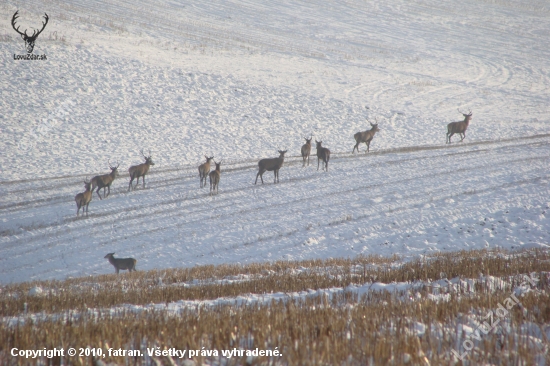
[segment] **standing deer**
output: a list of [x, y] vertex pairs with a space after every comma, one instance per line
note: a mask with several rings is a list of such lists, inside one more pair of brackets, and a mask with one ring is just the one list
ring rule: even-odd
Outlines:
[[214, 161], [216, 167], [215, 170], [209, 173], [210, 185], [210, 195], [212, 195], [214, 190], [216, 191], [216, 195], [218, 192], [218, 187], [221, 175], [221, 170], [220, 165], [221, 167], [221, 161], [218, 163]]
[[356, 144], [353, 149], [352, 154], [353, 154], [355, 150], [356, 148], [359, 154], [359, 147], [360, 143], [366, 143], [367, 147], [366, 153], [368, 153], [370, 149], [370, 143], [372, 140], [376, 132], [381, 131], [378, 127], [378, 123], [374, 124], [373, 124], [369, 122], [371, 126], [371, 128], [372, 129], [361, 132], [357, 132], [354, 136], [355, 141], [356, 139]]
[[306, 161], [306, 157], [307, 159], [307, 164], [309, 167], [309, 158], [311, 150], [311, 145], [312, 135], [309, 139], [307, 138], [303, 138], [307, 141], [306, 142], [301, 148], [301, 153], [303, 160], [303, 167], [305, 167]]
[[260, 160], [258, 164], [259, 170], [256, 177], [255, 183], [256, 185], [258, 176], [260, 177], [263, 185], [263, 173], [266, 171], [274, 171], [274, 183], [279, 182], [279, 170], [282, 166], [284, 161], [284, 156], [287, 150], [283, 151], [279, 150], [278, 151], [280, 155], [278, 158], [272, 158], [264, 159]]
[[[103, 187], [103, 199], [110, 194], [110, 187], [115, 178], [119, 176], [118, 170], [119, 164], [115, 167], [111, 166], [110, 162], [108, 159], [109, 168], [111, 169], [111, 173], [103, 175], [94, 176], [91, 181], [92, 185], [92, 192], [97, 186], [97, 190], [96, 192], [101, 201], [102, 198], [99, 192]], [[107, 195], [105, 195], [105, 188], [109, 189]]]
[[133, 258], [114, 258], [114, 253], [109, 253], [103, 258], [107, 258], [111, 264], [115, 267], [115, 270], [118, 275], [120, 269], [121, 270], [128, 270], [129, 272], [136, 271], [135, 265], [136, 267], [137, 260]]
[[317, 141], [316, 139], [316, 145], [318, 161], [318, 169], [319, 171], [319, 166], [320, 160], [323, 160], [324, 164], [324, 169], [322, 170], [326, 170], [328, 173], [328, 164], [330, 157], [330, 150], [321, 146], [322, 142], [323, 141]]
[[145, 188], [145, 175], [148, 173], [150, 166], [155, 165], [152, 159], [152, 155], [149, 149], [149, 156], [145, 156], [142, 149], [140, 152], [143, 157], [144, 157], [145, 161], [144, 163], [134, 166], [130, 166], [129, 171], [130, 179], [128, 191], [132, 188], [132, 181], [133, 183], [134, 178], [137, 178], [136, 184], [133, 188], [134, 189], [136, 188], [139, 182], [139, 178], [142, 177], [143, 183], [143, 188]]
[[91, 181], [87, 181], [87, 176], [84, 182], [85, 192], [80, 193], [75, 196], [75, 200], [77, 207], [77, 218], [79, 215], [79, 211], [81, 207], [84, 215], [85, 211], [87, 217], [88, 213], [88, 206], [92, 199]]
[[206, 180], [208, 175], [210, 171], [210, 161], [215, 157], [213, 156], [209, 158], [205, 154], [206, 162], [202, 164], [198, 167], [200, 182], [200, 188], [204, 188], [206, 185]]
[[42, 23], [43, 25], [41, 30], [33, 30], [33, 33], [30, 37], [27, 33], [27, 28], [23, 33], [19, 31], [20, 26], [16, 26], [16, 21], [19, 16], [17, 10], [13, 15], [11, 23], [13, 28], [22, 38], [24, 40], [26, 49], [28, 54], [32, 53], [34, 48], [35, 42], [37, 38], [45, 28], [48, 22], [49, 18], [45, 12], [45, 22]]
[[446, 143], [451, 143], [451, 138], [455, 133], [459, 134], [461, 137], [460, 143], [464, 140], [465, 136], [465, 132], [469, 125], [469, 123], [472, 118], [472, 113], [470, 109], [468, 114], [463, 113], [457, 109], [459, 113], [461, 113], [464, 117], [464, 121], [452, 122], [447, 125], [447, 129], [448, 131], [446, 137]]

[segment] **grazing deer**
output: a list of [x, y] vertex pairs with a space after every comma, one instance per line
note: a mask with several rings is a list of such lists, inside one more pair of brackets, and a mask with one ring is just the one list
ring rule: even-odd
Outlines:
[[[119, 164], [115, 167], [111, 166], [110, 162], [108, 159], [109, 168], [111, 169], [111, 173], [103, 175], [94, 176], [91, 181], [92, 185], [92, 192], [97, 186], [97, 190], [96, 192], [101, 201], [102, 198], [99, 192], [103, 187], [103, 199], [110, 194], [110, 187], [115, 178], [119, 176], [118, 170]], [[105, 188], [109, 189], [107, 195], [105, 195]]]
[[145, 156], [142, 149], [140, 152], [143, 157], [144, 157], [145, 161], [144, 163], [134, 166], [130, 166], [129, 171], [130, 179], [128, 191], [132, 188], [132, 181], [133, 183], [134, 178], [137, 178], [136, 184], [133, 188], [134, 189], [136, 188], [139, 182], [139, 178], [142, 177], [143, 183], [143, 188], [145, 188], [145, 175], [148, 173], [150, 166], [155, 165], [152, 159], [152, 155], [149, 149], [149, 156]]
[[324, 164], [324, 170], [326, 169], [327, 173], [328, 171], [328, 164], [330, 157], [330, 150], [321, 146], [322, 142], [323, 141], [317, 141], [316, 139], [316, 143], [318, 162], [318, 169], [319, 171], [319, 166], [320, 160], [323, 160]]
[[381, 131], [378, 127], [378, 123], [374, 124], [373, 124], [369, 122], [371, 126], [371, 128], [372, 129], [361, 132], [357, 132], [354, 136], [355, 141], [356, 139], [356, 144], [353, 149], [352, 154], [353, 154], [355, 150], [356, 148], [359, 154], [359, 147], [360, 143], [366, 143], [367, 147], [366, 153], [368, 153], [370, 149], [370, 143], [372, 140], [376, 132]]
[[452, 122], [447, 125], [447, 129], [448, 131], [446, 137], [446, 143], [451, 143], [451, 138], [455, 133], [459, 134], [461, 137], [460, 143], [464, 140], [465, 136], [465, 132], [469, 125], [469, 123], [472, 118], [472, 113], [470, 109], [468, 114], [463, 113], [457, 109], [459, 113], [461, 113], [464, 117], [464, 121]]
[[115, 270], [118, 275], [120, 269], [121, 270], [128, 270], [129, 272], [136, 271], [135, 265], [136, 267], [137, 260], [133, 258], [115, 258], [114, 255], [116, 253], [109, 253], [103, 258], [107, 258], [111, 264], [115, 267]]
[[27, 28], [23, 33], [19, 31], [20, 26], [16, 27], [15, 22], [19, 16], [17, 10], [13, 16], [11, 22], [13, 28], [22, 38], [24, 40], [27, 53], [31, 54], [34, 48], [35, 42], [37, 38], [45, 28], [48, 22], [49, 18], [45, 12], [45, 22], [43, 22], [42, 30], [33, 30], [33, 33], [30, 37], [27, 33]]
[[209, 158], [205, 154], [206, 162], [202, 164], [198, 167], [200, 182], [200, 188], [204, 188], [206, 185], [206, 180], [208, 175], [210, 171], [210, 161], [215, 157], [213, 156]]
[[278, 151], [280, 155], [278, 158], [272, 158], [264, 159], [260, 160], [258, 164], [259, 168], [259, 173], [258, 171], [255, 182], [256, 185], [258, 176], [260, 177], [263, 185], [263, 173], [266, 171], [274, 171], [274, 183], [279, 182], [279, 170], [282, 166], [284, 161], [284, 156], [287, 150], [283, 151], [279, 150]]
[[214, 190], [216, 191], [216, 195], [218, 192], [218, 187], [221, 175], [221, 170], [220, 165], [221, 167], [221, 161], [218, 163], [214, 161], [216, 167], [215, 170], [209, 173], [210, 185], [210, 195], [212, 195]]
[[309, 139], [307, 138], [303, 138], [307, 141], [306, 142], [301, 148], [301, 153], [303, 160], [303, 167], [305, 167], [306, 161], [306, 157], [307, 159], [307, 164], [309, 167], [309, 158], [311, 150], [311, 145], [312, 135]]
[[79, 211], [81, 207], [84, 215], [85, 211], [87, 217], [88, 213], [88, 206], [92, 199], [92, 196], [91, 181], [87, 181], [87, 176], [84, 182], [85, 192], [80, 193], [75, 196], [75, 200], [77, 207], [77, 218], [79, 215]]

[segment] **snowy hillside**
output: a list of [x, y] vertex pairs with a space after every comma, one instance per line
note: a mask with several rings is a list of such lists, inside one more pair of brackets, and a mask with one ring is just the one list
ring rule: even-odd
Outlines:
[[[0, 84], [0, 283], [82, 276], [113, 272], [104, 255], [110, 252], [138, 259], [138, 270], [215, 263], [243, 263], [282, 259], [344, 257], [368, 254], [415, 256], [432, 252], [501, 246], [505, 248], [546, 247], [550, 242], [550, 148], [550, 6], [544, 1], [470, 0], [459, 3], [434, 1], [207, 1], [30, 1], [0, 3]], [[120, 163], [121, 176], [113, 183], [110, 196], [101, 202], [95, 193], [88, 218], [75, 218], [74, 196], [83, 190], [83, 179], [108, 172], [108, 161]], [[50, 21], [36, 42], [34, 54], [47, 54], [47, 61], [15, 61], [13, 55], [25, 53], [24, 44], [9, 22], [17, 9], [21, 28], [37, 28], [47, 12]], [[315, 156], [310, 167], [302, 168], [299, 148], [310, 134], [332, 151], [328, 174], [317, 170]], [[199, 189], [197, 168], [206, 154], [223, 163], [219, 195], [210, 198], [207, 189]], [[145, 189], [128, 192], [128, 167], [142, 162], [140, 150], [151, 151], [154, 162]], [[270, 171], [264, 174], [265, 185], [254, 185], [259, 158], [276, 157], [278, 149], [289, 150], [277, 186]], [[446, 124], [463, 119], [456, 109], [474, 113], [464, 143], [445, 144]], [[370, 128], [366, 118], [380, 126], [367, 155], [363, 143], [358, 154], [352, 154], [354, 133]]]

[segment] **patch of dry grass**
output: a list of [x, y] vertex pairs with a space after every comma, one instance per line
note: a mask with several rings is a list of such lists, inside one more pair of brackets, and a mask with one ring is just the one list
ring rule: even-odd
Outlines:
[[[490, 289], [478, 283], [473, 293], [450, 292], [445, 301], [429, 301], [430, 288], [418, 288], [418, 297], [412, 299], [387, 292], [370, 292], [361, 298], [355, 293], [343, 291], [332, 295], [280, 300], [264, 303], [185, 307], [176, 313], [166, 310], [124, 311], [113, 314], [110, 307], [119, 304], [146, 304], [183, 300], [199, 300], [274, 292], [290, 292], [333, 287], [345, 287], [351, 283], [382, 282], [386, 283], [458, 277], [478, 278], [480, 274], [507, 278], [515, 287], [522, 281], [519, 274], [537, 272], [540, 279], [535, 290], [529, 293], [501, 319], [501, 324], [483, 337], [467, 355], [470, 364], [535, 364], [544, 359], [548, 364], [547, 345], [534, 341], [533, 334], [546, 339], [546, 331], [550, 329], [550, 288], [547, 274], [550, 269], [550, 253], [541, 249], [510, 253], [505, 251], [477, 251], [440, 254], [404, 263], [400, 258], [369, 257], [239, 265], [210, 266], [101, 276], [61, 281], [23, 283], [5, 286], [0, 295], [2, 316], [21, 316], [22, 321], [0, 323], [0, 365], [100, 365], [104, 363], [131, 365], [183, 365], [183, 359], [194, 364], [223, 365], [358, 365], [377, 364], [442, 365], [457, 364], [451, 350], [459, 347], [465, 338], [457, 330], [463, 324], [471, 324], [471, 318], [480, 322], [510, 296], [511, 288]], [[109, 348], [141, 350], [143, 357], [71, 357], [48, 359], [27, 359], [12, 357], [9, 352], [14, 347], [21, 349], [81, 348], [85, 347], [100, 348], [106, 354]], [[165, 356], [149, 357], [146, 349], [202, 350], [218, 350], [218, 355], [179, 359]], [[279, 350], [282, 356], [250, 358], [239, 356], [228, 359], [221, 354], [222, 349]], [[44, 296], [31, 296], [28, 290], [39, 285], [47, 291]], [[33, 318], [21, 315], [26, 302], [28, 312], [38, 315]], [[61, 315], [57, 317], [43, 316], [54, 312]], [[426, 329], [419, 332], [418, 325]]]
[[[352, 259], [336, 259], [265, 263], [242, 265], [201, 266], [192, 268], [134, 272], [121, 275], [106, 275], [57, 281], [38, 281], [5, 286], [0, 293], [0, 316], [12, 316], [20, 314], [25, 310], [30, 313], [43, 312], [49, 313], [72, 309], [76, 310], [108, 307], [119, 304], [142, 304], [190, 300], [204, 300], [243, 295], [251, 293], [260, 294], [275, 292], [293, 292], [334, 287], [346, 287], [352, 284], [362, 284], [368, 282], [403, 282], [458, 277], [477, 278], [481, 275], [512, 276], [524, 273], [550, 271], [550, 253], [541, 249], [511, 253], [500, 251], [469, 251], [439, 254], [403, 263], [399, 257], [360, 256]], [[29, 292], [34, 286], [44, 289], [43, 296], [36, 296]]]
[[[261, 365], [366, 365], [372, 362], [377, 365], [395, 364], [428, 365], [448, 365], [453, 358], [451, 351], [456, 345], [456, 325], [463, 314], [468, 314], [474, 309], [484, 315], [482, 309], [493, 309], [506, 298], [507, 294], [484, 294], [478, 297], [439, 303], [427, 300], [407, 303], [392, 300], [391, 294], [381, 293], [359, 300], [348, 294], [337, 295], [331, 300], [321, 297], [298, 300], [275, 301], [268, 305], [219, 306], [214, 308], [185, 311], [176, 317], [168, 316], [162, 311], [138, 315], [130, 313], [112, 319], [106, 311], [99, 317], [84, 316], [77, 321], [29, 322], [13, 327], [0, 328], [0, 338], [4, 340], [0, 350], [0, 362], [4, 365], [16, 365], [22, 360], [7, 356], [12, 347], [27, 349], [82, 347], [102, 348], [105, 354], [109, 348], [140, 349], [145, 357], [107, 357], [101, 361], [137, 365], [182, 365], [181, 360], [167, 357], [147, 358], [147, 348], [190, 350], [219, 350], [218, 357], [194, 357], [195, 364]], [[525, 324], [547, 324], [550, 320], [550, 299], [548, 294], [529, 295], [522, 299], [523, 308], [516, 307], [510, 312], [506, 330], [497, 335], [497, 331], [488, 334], [468, 356], [473, 363], [514, 364], [535, 364], [535, 358], [540, 351], [526, 335]], [[244, 356], [228, 360], [221, 355], [221, 350], [238, 348], [249, 350], [257, 348], [274, 350], [276, 346], [282, 357], [260, 357], [252, 360]], [[65, 364], [78, 365], [96, 365], [98, 360], [90, 356], [65, 358]], [[424, 324], [429, 331], [419, 335], [414, 329], [418, 321]], [[37, 364], [35, 359], [29, 364]]]

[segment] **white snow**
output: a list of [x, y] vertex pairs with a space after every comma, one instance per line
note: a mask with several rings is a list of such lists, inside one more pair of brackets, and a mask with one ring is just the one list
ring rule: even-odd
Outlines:
[[[12, 54], [24, 54], [24, 43], [7, 21], [0, 23], [0, 136], [0, 283], [112, 273], [113, 268], [103, 257], [107, 253], [136, 258], [138, 270], [211, 264], [355, 256], [359, 254], [401, 255], [405, 258], [440, 251], [502, 247], [507, 249], [546, 247], [550, 244], [549, 200], [550, 116], [550, 7], [546, 1], [474, 0], [449, 3], [432, 0], [312, 1], [137, 1], [29, 0], [22, 4], [0, 3], [0, 18], [8, 20], [19, 9], [21, 27], [38, 27], [45, 11], [51, 20], [36, 42], [34, 54], [47, 54], [47, 61], [15, 61]], [[88, 218], [75, 219], [74, 195], [82, 191], [82, 180], [108, 171], [108, 160], [121, 163], [121, 175], [113, 184], [110, 197], [101, 201], [94, 194]], [[301, 168], [300, 147], [310, 133], [332, 151], [328, 174], [314, 167]], [[197, 168], [207, 154], [223, 161], [219, 195], [209, 198], [207, 189], [199, 189]], [[128, 193], [128, 166], [143, 162], [139, 150], [152, 151], [154, 163], [145, 188]], [[264, 175], [266, 184], [253, 186], [258, 159], [277, 156], [277, 149], [289, 149], [276, 186], [269, 172]], [[464, 142], [445, 145], [446, 123], [462, 119], [456, 108], [474, 113]], [[370, 127], [365, 119], [378, 120], [381, 131], [374, 137], [370, 153], [351, 154], [354, 133]]]

